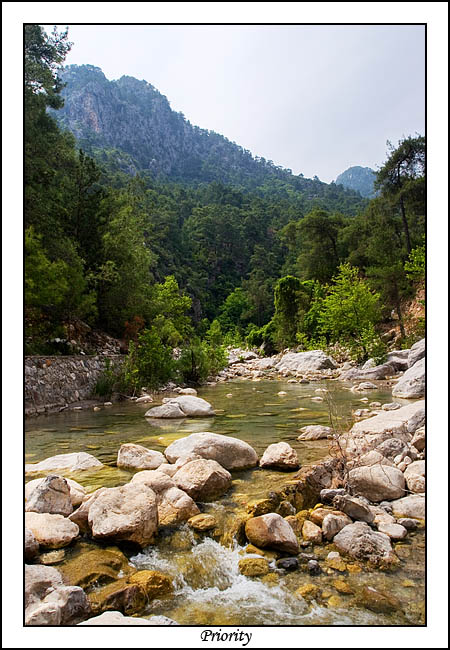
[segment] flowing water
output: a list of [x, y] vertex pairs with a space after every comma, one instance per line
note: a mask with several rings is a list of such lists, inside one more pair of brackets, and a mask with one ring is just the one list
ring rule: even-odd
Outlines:
[[[195, 534], [185, 525], [175, 531], [162, 530], [157, 543], [130, 557], [131, 563], [139, 569], [161, 570], [173, 578], [175, 589], [174, 597], [151, 603], [147, 615], [164, 614], [184, 625], [415, 625], [424, 623], [424, 534], [421, 530], [410, 534], [395, 548], [402, 559], [401, 566], [393, 573], [366, 570], [353, 574], [327, 570], [315, 578], [300, 570], [290, 573], [280, 570], [271, 562], [271, 573], [263, 578], [249, 578], [239, 574], [238, 563], [242, 557], [251, 557], [234, 540], [227, 547], [218, 542], [219, 534], [212, 537]], [[212, 404], [217, 414], [213, 419], [149, 420], [143, 416], [150, 406], [126, 402], [103, 408], [97, 412], [90, 410], [65, 412], [31, 419], [26, 422], [26, 462], [34, 463], [56, 454], [80, 451], [91, 453], [104, 464], [103, 468], [67, 474], [91, 491], [101, 486], [114, 487], [128, 482], [134, 472], [117, 469], [115, 464], [120, 444], [131, 442], [162, 452], [174, 440], [199, 431], [210, 431], [246, 440], [261, 455], [269, 444], [286, 440], [296, 451], [302, 465], [319, 460], [328, 454], [328, 440], [298, 441], [299, 428], [311, 424], [330, 425], [330, 408], [335, 426], [345, 431], [352, 421], [351, 411], [366, 406], [361, 400], [364, 395], [353, 393], [334, 380], [292, 385], [283, 381], [245, 381], [236, 380], [202, 388], [198, 394]], [[255, 469], [233, 473], [233, 488], [225, 495], [211, 504], [201, 504], [201, 510], [215, 515], [222, 534], [234, 516], [247, 512], [248, 503], [267, 497], [268, 492], [284, 485], [294, 473]], [[401, 602], [403, 611], [391, 613], [374, 613], [355, 604], [355, 597], [364, 586], [371, 586], [395, 597]], [[308, 583], [315, 583], [327, 597], [307, 602], [295, 595], [296, 589]], [[392, 402], [391, 389], [382, 387], [367, 394], [370, 401]], [[342, 577], [354, 593], [344, 594], [337, 591], [333, 582]], [[319, 560], [324, 559], [333, 546], [329, 544], [313, 548]], [[325, 393], [315, 392], [323, 387], [329, 391], [330, 401]], [[324, 396], [324, 401], [313, 400], [318, 396]]]

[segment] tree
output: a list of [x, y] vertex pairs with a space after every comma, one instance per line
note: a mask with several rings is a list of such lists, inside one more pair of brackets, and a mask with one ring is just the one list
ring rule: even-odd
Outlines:
[[365, 281], [358, 276], [358, 270], [348, 264], [341, 264], [339, 268], [339, 273], [333, 280], [333, 284], [330, 288], [328, 294], [322, 301], [322, 309], [318, 319], [323, 333], [327, 335], [332, 342], [338, 341], [347, 344], [355, 349], [359, 360], [367, 358], [369, 353], [368, 336], [374, 333], [374, 326], [380, 318], [379, 295], [371, 290]]
[[190, 297], [183, 294], [180, 290], [177, 281], [174, 276], [168, 276], [163, 283], [156, 284], [152, 287], [151, 296], [150, 318], [153, 326], [158, 332], [164, 344], [174, 347], [186, 341], [192, 331], [191, 321], [187, 313], [190, 309], [192, 304]]
[[309, 306], [309, 295], [298, 278], [291, 276], [285, 276], [277, 281], [274, 292], [275, 313], [274, 318], [275, 332], [275, 339], [281, 347], [289, 347], [295, 345], [297, 332], [302, 329], [304, 316]]
[[409, 255], [413, 247], [408, 216], [411, 220], [410, 214], [415, 215], [418, 209], [423, 214], [425, 195], [425, 140], [424, 136], [410, 137], [401, 140], [396, 148], [388, 141], [388, 145], [390, 153], [388, 159], [378, 172], [374, 185], [375, 189], [380, 190], [383, 196], [391, 201], [399, 210], [401, 215], [407, 251]]

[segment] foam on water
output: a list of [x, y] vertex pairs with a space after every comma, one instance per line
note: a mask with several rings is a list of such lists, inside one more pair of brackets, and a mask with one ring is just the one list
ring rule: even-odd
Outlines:
[[[242, 557], [242, 547], [227, 548], [207, 537], [193, 546], [190, 552], [166, 554], [159, 549], [150, 547], [130, 559], [138, 569], [158, 570], [170, 575], [173, 579], [175, 590], [174, 602], [164, 604], [160, 601], [155, 608], [162, 607], [165, 614], [174, 617], [180, 624], [205, 624], [219, 617], [223, 624], [272, 625], [300, 625], [325, 624], [330, 625], [367, 624], [374, 623], [374, 615], [355, 611], [351, 614], [337, 609], [331, 610], [315, 604], [310, 608], [303, 599], [296, 596], [287, 589], [281, 574], [278, 583], [266, 583], [246, 577], [239, 572], [238, 562]], [[275, 571], [275, 566], [272, 562], [270, 570]], [[253, 557], [247, 553], [244, 557]]]

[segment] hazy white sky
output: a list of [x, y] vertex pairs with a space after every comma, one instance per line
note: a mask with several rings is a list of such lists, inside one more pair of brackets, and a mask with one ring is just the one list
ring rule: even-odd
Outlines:
[[424, 27], [420, 25], [341, 25], [231, 26], [69, 25], [69, 39], [75, 43], [65, 62], [80, 64], [89, 63], [100, 67], [109, 80], [129, 75], [149, 82], [168, 98], [173, 109], [183, 112], [193, 124], [219, 132], [252, 152], [310, 178], [315, 174], [328, 183], [351, 165], [376, 167], [385, 161], [387, 139], [396, 143], [403, 136], [424, 133], [425, 58], [424, 51]]

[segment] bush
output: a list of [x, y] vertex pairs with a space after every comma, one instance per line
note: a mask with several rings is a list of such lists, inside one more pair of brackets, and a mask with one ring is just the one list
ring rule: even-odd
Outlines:
[[180, 357], [177, 363], [177, 373], [179, 380], [188, 383], [198, 383], [205, 380], [208, 376], [215, 375], [227, 365], [227, 357], [225, 348], [222, 346], [214, 345], [196, 338], [186, 347], [182, 349]]
[[113, 392], [117, 389], [120, 382], [121, 373], [119, 369], [114, 366], [109, 359], [106, 359], [105, 364], [105, 368], [97, 380], [96, 385], [94, 390], [94, 394], [100, 397], [110, 397]]
[[156, 388], [168, 382], [173, 376], [175, 368], [175, 363], [172, 357], [172, 349], [163, 344], [159, 335], [155, 328], [151, 328], [143, 331], [138, 337], [137, 344], [130, 340], [129, 353], [124, 364], [121, 380], [123, 389], [134, 394], [144, 385], [154, 388]]

